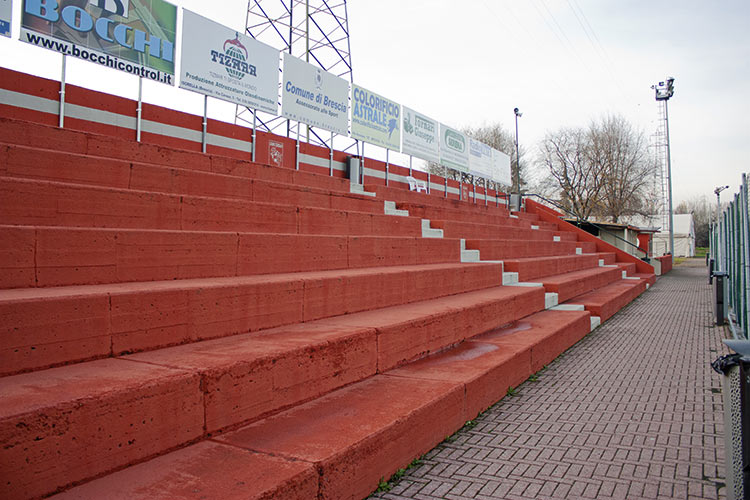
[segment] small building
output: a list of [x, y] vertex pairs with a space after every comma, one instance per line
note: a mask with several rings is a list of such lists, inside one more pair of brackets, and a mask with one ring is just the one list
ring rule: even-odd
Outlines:
[[[693, 216], [692, 214], [676, 214], [673, 216], [674, 232], [674, 257], [691, 257], [695, 256], [695, 230]], [[655, 256], [664, 255], [669, 252], [669, 232], [668, 228], [663, 228], [660, 232], [655, 234], [653, 245], [653, 253]]]
[[573, 219], [566, 219], [567, 222], [577, 226], [619, 249], [624, 251], [641, 259], [657, 254], [653, 253], [652, 244], [652, 236], [660, 229], [655, 227], [639, 227], [629, 224], [593, 221], [580, 221]]

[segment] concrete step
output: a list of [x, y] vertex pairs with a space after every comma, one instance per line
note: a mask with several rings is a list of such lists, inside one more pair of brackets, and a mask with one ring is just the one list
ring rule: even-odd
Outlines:
[[557, 242], [526, 239], [478, 239], [466, 238], [467, 248], [480, 250], [483, 260], [508, 260], [535, 257], [543, 257], [567, 255], [577, 255], [577, 249], [581, 249], [581, 254], [596, 253], [595, 243], [562, 241]]
[[394, 201], [384, 200], [384, 213], [387, 215], [403, 217], [409, 217], [409, 213], [408, 210], [401, 210], [396, 208], [396, 204]]
[[[423, 453], [505, 395], [508, 388], [515, 387], [589, 332], [588, 312], [543, 312], [468, 341], [455, 348], [335, 391], [323, 397], [205, 442], [199, 443], [72, 489], [57, 498], [95, 499], [103, 492], [118, 492], [116, 498], [130, 498], [136, 491], [149, 491], [154, 497], [169, 492], [172, 498], [184, 498], [179, 485], [172, 486], [166, 479], [177, 470], [198, 492], [219, 490], [225, 498], [239, 498], [234, 485], [240, 481], [244, 488], [242, 498], [260, 498], [269, 491], [277, 498], [298, 498], [302, 494], [313, 494], [308, 498], [364, 498], [377, 487], [378, 482]], [[218, 460], [232, 464], [229, 479], [222, 482], [211, 476]]]
[[648, 288], [650, 278], [647, 276], [641, 279], [631, 279], [619, 280], [597, 289], [570, 299], [570, 304], [577, 304], [581, 305], [594, 316], [600, 317], [602, 322], [607, 320], [641, 294]]
[[[255, 334], [247, 334], [1, 378], [0, 389], [5, 404], [0, 409], [0, 439], [9, 445], [0, 450], [10, 498], [44, 495], [72, 483], [94, 477], [165, 452], [214, 433], [303, 402], [399, 366], [543, 309], [545, 296], [542, 289], [499, 287], [410, 304], [282, 327]], [[404, 419], [390, 407], [382, 406], [392, 419]], [[422, 389], [405, 391], [419, 398], [429, 392]], [[463, 408], [463, 389], [459, 390], [457, 408]], [[450, 420], [459, 426], [464, 416], [460, 413]], [[366, 429], [365, 420], [357, 420], [357, 426]], [[429, 431], [430, 441], [438, 437]], [[388, 401], [398, 400], [395, 392]]]
[[422, 238], [443, 238], [445, 233], [440, 229], [433, 228], [429, 219], [422, 219]]
[[477, 222], [471, 223], [446, 220], [439, 220], [431, 219], [433, 227], [443, 229], [446, 238], [485, 239], [529, 239], [537, 241], [553, 241], [553, 237], [556, 233], [545, 230], [532, 230], [528, 228], [478, 223]]
[[574, 271], [562, 274], [550, 276], [546, 276], [539, 279], [547, 292], [552, 292], [557, 293], [559, 302], [563, 303], [572, 298], [607, 285], [616, 281], [621, 280], [621, 272], [619, 268], [596, 267], [579, 271]]
[[[507, 217], [508, 213], [503, 204], [497, 205], [490, 203], [486, 205], [479, 203], [476, 204], [458, 200], [445, 198], [444, 196], [434, 194], [430, 196], [426, 196], [422, 193], [411, 192], [405, 189], [373, 184], [374, 185], [367, 185], [367, 189], [377, 193], [380, 198], [392, 200], [396, 202], [399, 207], [408, 210], [413, 207], [428, 207], [436, 209], [448, 209], [452, 213], [462, 213], [462, 214], [485, 217], [489, 216], [500, 215]], [[426, 218], [431, 218], [428, 216], [420, 215]], [[417, 215], [415, 212], [411, 215]]]
[[345, 235], [419, 236], [421, 232], [421, 221], [415, 218], [402, 217], [395, 219], [386, 215], [348, 210], [286, 205], [234, 199], [169, 194], [56, 182], [0, 177], [0, 219], [7, 225], [18, 225], [183, 230], [198, 231], [228, 231], [268, 233]]
[[284, 325], [426, 300], [498, 286], [502, 283], [502, 266], [498, 264], [438, 264], [299, 273], [281, 275], [202, 279], [29, 289], [0, 290], [0, 315], [4, 320], [4, 334], [0, 343], [0, 376], [54, 366], [257, 331]]
[[616, 262], [615, 264], [620, 268], [623, 273], [622, 277], [625, 278], [628, 276], [633, 276], [636, 272], [636, 263], [630, 263]]
[[[129, 139], [125, 139], [25, 121], [0, 117], [0, 151], [4, 148], [9, 171], [19, 166], [20, 157], [37, 156], [44, 158], [56, 152], [58, 156], [50, 156], [56, 161], [35, 166], [32, 161], [20, 161], [25, 165], [43, 169], [55, 164], [74, 163], [76, 159], [65, 154], [84, 155], [79, 175], [89, 175], [90, 180], [105, 179], [118, 168], [112, 169], [118, 160], [140, 164], [177, 169], [181, 171], [186, 169], [235, 177], [250, 178], [288, 184], [296, 184], [344, 193], [349, 193], [349, 180], [337, 176], [333, 177], [304, 171], [278, 167], [215, 154], [209, 154], [155, 145], [144, 142], [137, 143]], [[8, 146], [19, 146], [28, 148], [25, 152], [20, 149], [11, 155]], [[98, 174], [95, 165], [96, 161], [102, 164]], [[93, 162], [84, 159], [91, 158]]]
[[540, 279], [545, 276], [549, 276], [598, 267], [599, 259], [599, 254], [584, 254], [580, 255], [573, 255], [538, 257], [533, 257], [518, 259], [506, 259], [503, 261], [504, 265], [504, 270], [518, 272], [520, 281], [532, 281], [536, 279]]
[[[347, 181], [346, 190], [332, 189], [324, 183], [317, 183], [304, 176], [288, 175], [297, 171], [253, 164], [249, 164], [256, 167], [237, 176], [232, 170], [222, 168], [218, 171], [204, 170], [194, 164], [186, 163], [176, 167], [157, 164], [139, 163], [130, 159], [116, 159], [13, 145], [0, 145], [5, 151], [5, 168], [0, 168], [0, 176], [52, 181], [125, 189], [130, 189], [168, 194], [202, 196], [324, 208], [345, 209], [373, 213], [382, 213], [382, 202], [364, 195], [350, 193]], [[308, 176], [328, 178], [313, 173]], [[269, 175], [277, 171], [281, 171], [281, 175]]]
[[411, 237], [343, 236], [222, 232], [172, 231], [41, 227], [31, 226], [0, 226], [0, 288], [41, 287], [238, 276], [370, 267], [461, 262], [458, 240]]
[[529, 224], [525, 224], [515, 219], [511, 219], [507, 211], [499, 209], [496, 211], [486, 211], [469, 208], [465, 208], [460, 205], [453, 206], [447, 205], [436, 205], [428, 204], [428, 200], [420, 203], [412, 202], [398, 202], [397, 207], [407, 210], [413, 215], [439, 220], [450, 220], [460, 222], [476, 222], [479, 220], [489, 224], [500, 224], [517, 227], [529, 227]]

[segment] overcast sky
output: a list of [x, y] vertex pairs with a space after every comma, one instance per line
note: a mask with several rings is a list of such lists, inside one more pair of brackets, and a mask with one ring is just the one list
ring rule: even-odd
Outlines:
[[[649, 136], [655, 132], [659, 115], [651, 85], [673, 75], [676, 91], [669, 104], [674, 200], [678, 201], [702, 195], [713, 197], [713, 187], [729, 184], [735, 193], [743, 172], [749, 171], [750, 145], [750, 0], [735, 0], [660, 2], [638, 0], [397, 0], [349, 0], [348, 11], [354, 82], [457, 128], [498, 122], [510, 131], [514, 130], [514, 106], [524, 113], [519, 122], [520, 142], [532, 157], [543, 134], [563, 127], [584, 125], [609, 113], [622, 115]], [[54, 79], [60, 79], [60, 55], [17, 41], [21, 0], [14, 0], [13, 39], [0, 38], [2, 66]], [[67, 82], [134, 98], [137, 94], [137, 78], [81, 61], [69, 60]], [[184, 0], [172, 2], [236, 29], [243, 28], [246, 0]], [[153, 82], [144, 82], [144, 100], [200, 114], [203, 106], [201, 96]], [[231, 121], [234, 107], [212, 100], [209, 115]]]

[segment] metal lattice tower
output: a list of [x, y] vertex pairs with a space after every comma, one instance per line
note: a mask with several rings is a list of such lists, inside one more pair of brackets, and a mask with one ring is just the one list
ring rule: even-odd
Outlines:
[[667, 140], [666, 125], [667, 121], [666, 112], [666, 101], [657, 101], [658, 111], [657, 126], [656, 131], [653, 137], [653, 143], [658, 164], [657, 189], [661, 194], [658, 205], [659, 209], [659, 218], [661, 222], [661, 227], [666, 229], [669, 225], [669, 215], [668, 204], [669, 191], [668, 187], [669, 183], [667, 164], [667, 149], [668, 145]]
[[[321, 68], [346, 80], [353, 82], [352, 68], [346, 0], [248, 0], [246, 27], [247, 34], [253, 38]], [[290, 137], [298, 133], [306, 135], [308, 142], [329, 146], [321, 137], [328, 137], [328, 132], [318, 134], [311, 128], [268, 114], [257, 112], [257, 124], [265, 130]], [[252, 109], [238, 108], [236, 119], [250, 124], [255, 123]], [[298, 125], [307, 131], [297, 130]]]

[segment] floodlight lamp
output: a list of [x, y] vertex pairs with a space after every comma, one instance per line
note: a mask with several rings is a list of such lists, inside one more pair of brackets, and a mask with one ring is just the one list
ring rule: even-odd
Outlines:
[[517, 117], [522, 117], [522, 112], [519, 111], [519, 108], [514, 108], [514, 112]]

